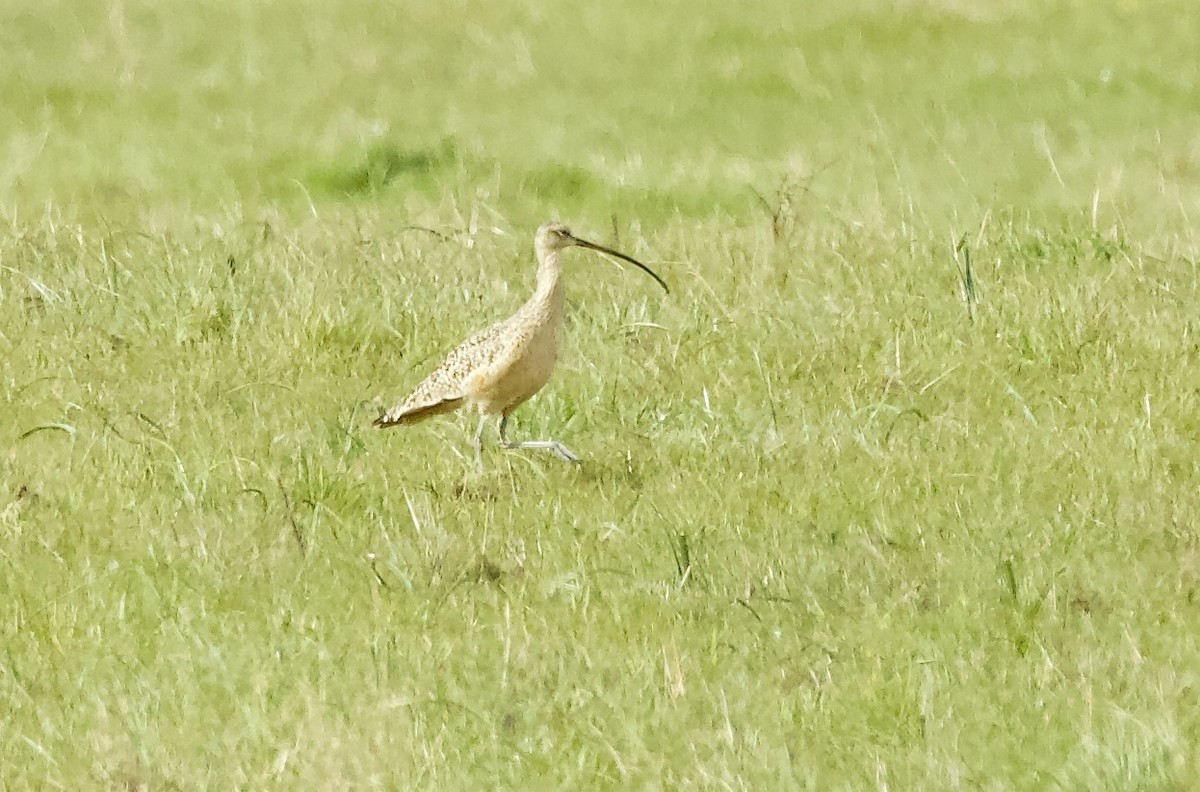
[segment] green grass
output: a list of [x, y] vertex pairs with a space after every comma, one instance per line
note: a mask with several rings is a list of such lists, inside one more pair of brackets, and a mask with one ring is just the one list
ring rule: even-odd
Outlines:
[[[1200, 63], [1191, 51], [1199, 14], [1189, 3], [858, 2], [753, 8], [715, 2], [614, 8], [594, 4], [128, 3], [12, 2], [0, 16], [0, 211], [0, 786], [7, 788], [289, 789], [416, 788], [1193, 789], [1200, 781], [1200, 456], [1197, 214], [1200, 210]], [[484, 472], [474, 470], [465, 415], [380, 434], [368, 424], [467, 333], [513, 310], [532, 286], [531, 231], [549, 216], [653, 264], [673, 292], [579, 250], [567, 254], [571, 312], [556, 378], [518, 414], [514, 435], [563, 439], [585, 463], [488, 448]]]

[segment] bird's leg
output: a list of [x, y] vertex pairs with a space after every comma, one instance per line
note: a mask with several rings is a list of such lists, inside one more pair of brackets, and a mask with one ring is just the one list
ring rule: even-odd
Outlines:
[[582, 460], [561, 442], [552, 440], [514, 441], [508, 440], [506, 433], [508, 414], [503, 414], [501, 420], [499, 429], [502, 446], [509, 449], [539, 449], [548, 450], [560, 459], [566, 462], [578, 462]]
[[477, 466], [481, 471], [483, 469], [482, 450], [482, 440], [488, 416], [485, 414], [481, 414], [477, 430], [472, 441], [472, 445], [474, 449]]

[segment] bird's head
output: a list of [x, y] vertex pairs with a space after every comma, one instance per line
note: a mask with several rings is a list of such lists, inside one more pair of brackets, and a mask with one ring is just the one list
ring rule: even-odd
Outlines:
[[596, 251], [623, 260], [636, 266], [651, 276], [665, 291], [670, 292], [665, 282], [648, 267], [635, 259], [622, 253], [575, 236], [566, 225], [560, 222], [551, 221], [539, 226], [535, 236], [535, 247], [539, 260], [570, 246], [577, 246]]
[[548, 252], [557, 251], [578, 244], [579, 240], [574, 236], [566, 225], [560, 222], [553, 221], [542, 224], [538, 229], [535, 236], [535, 244], [539, 250]]

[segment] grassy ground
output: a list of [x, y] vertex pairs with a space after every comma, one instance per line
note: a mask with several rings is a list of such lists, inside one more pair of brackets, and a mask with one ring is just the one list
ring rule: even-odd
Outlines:
[[[17, 2], [0, 11], [0, 209], [0, 787], [247, 789], [556, 787], [1190, 789], [1200, 783], [1200, 492], [1196, 213], [1200, 210], [1200, 65], [1190, 48], [1200, 15], [1191, 3], [855, 2], [751, 10], [732, 4], [505, 4]], [[531, 229], [550, 216], [652, 263], [674, 290], [575, 250], [567, 254], [572, 312], [556, 379], [517, 415], [519, 434], [560, 438], [587, 459], [581, 466], [489, 448], [484, 473], [471, 465], [467, 417], [379, 434], [368, 423], [468, 332], [514, 309], [532, 285]]]

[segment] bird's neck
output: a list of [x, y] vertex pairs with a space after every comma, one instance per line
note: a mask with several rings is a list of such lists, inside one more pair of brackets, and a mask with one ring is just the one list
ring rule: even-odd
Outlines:
[[528, 303], [532, 306], [538, 305], [543, 306], [556, 307], [560, 306], [564, 298], [564, 293], [560, 267], [558, 259], [558, 251], [551, 251], [540, 257], [540, 261], [537, 276], [536, 290]]

